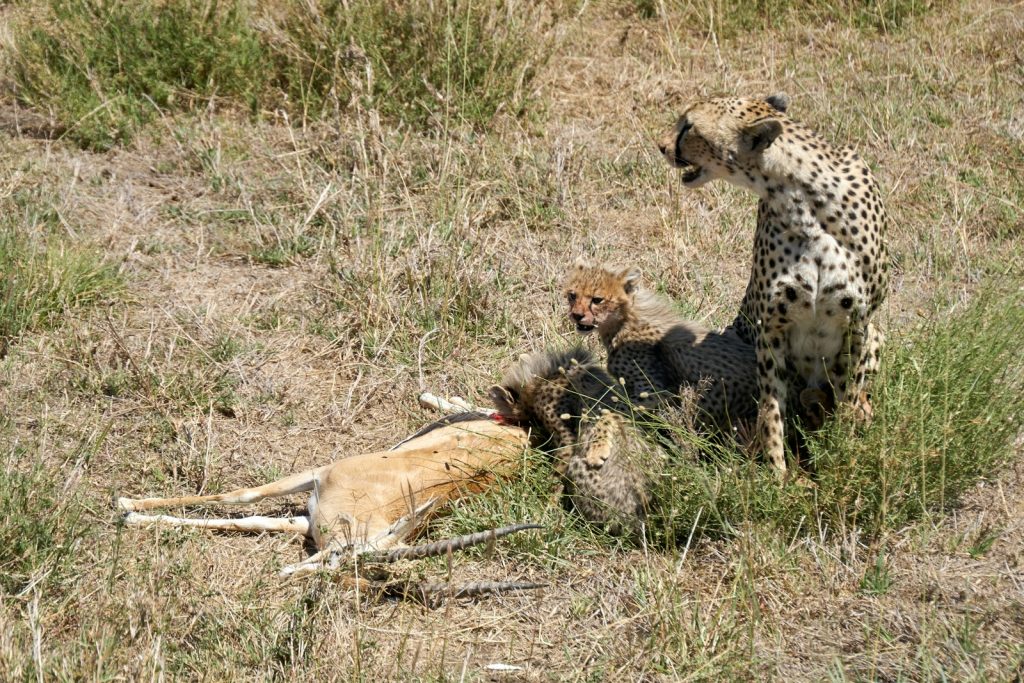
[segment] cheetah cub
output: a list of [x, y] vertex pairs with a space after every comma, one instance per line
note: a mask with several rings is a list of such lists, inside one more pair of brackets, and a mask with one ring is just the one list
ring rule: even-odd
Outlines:
[[585, 350], [578, 348], [563, 352], [544, 352], [524, 357], [489, 394], [502, 419], [520, 424], [531, 429], [535, 446], [554, 452], [557, 469], [563, 478], [568, 499], [583, 519], [605, 527], [612, 535], [638, 535], [650, 503], [651, 475], [663, 465], [661, 452], [629, 418], [616, 410], [622, 407], [621, 389], [603, 367]]
[[695, 394], [696, 426], [706, 433], [720, 432], [730, 434], [731, 430], [756, 417], [757, 378], [754, 349], [731, 332], [716, 332], [679, 316], [666, 299], [639, 286], [640, 274], [636, 268], [614, 269], [580, 260], [571, 268], [564, 285], [569, 317], [581, 334], [596, 330], [608, 354], [607, 367], [612, 376], [620, 380], [631, 403], [649, 410], [677, 402], [682, 390], [690, 390]]
[[871, 417], [866, 384], [877, 368], [882, 336], [869, 321], [887, 294], [888, 258], [884, 242], [887, 219], [878, 186], [867, 164], [850, 147], [835, 146], [785, 114], [789, 101], [783, 94], [762, 98], [723, 98], [704, 100], [691, 105], [658, 144], [670, 164], [681, 169], [683, 185], [692, 189], [718, 178], [755, 192], [759, 198], [751, 274], [734, 328], [742, 340], [755, 345], [760, 401], [757, 429], [759, 443], [782, 476], [786, 473], [783, 427], [786, 412], [800, 402], [817, 404], [825, 413], [845, 404], [864, 419]]

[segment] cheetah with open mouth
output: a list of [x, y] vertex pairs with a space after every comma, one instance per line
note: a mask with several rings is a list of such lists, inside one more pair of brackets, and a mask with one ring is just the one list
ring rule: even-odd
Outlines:
[[784, 419], [799, 399], [810, 397], [820, 406], [848, 407], [863, 420], [872, 416], [867, 384], [877, 369], [883, 336], [870, 321], [887, 294], [889, 261], [884, 241], [887, 219], [878, 186], [867, 164], [851, 148], [832, 145], [808, 127], [786, 116], [788, 100], [783, 94], [763, 98], [718, 98], [699, 101], [689, 107], [657, 144], [670, 165], [681, 169], [683, 185], [694, 189], [719, 177], [759, 195], [751, 276], [733, 329], [756, 348], [759, 388], [758, 441], [780, 474], [785, 476]]

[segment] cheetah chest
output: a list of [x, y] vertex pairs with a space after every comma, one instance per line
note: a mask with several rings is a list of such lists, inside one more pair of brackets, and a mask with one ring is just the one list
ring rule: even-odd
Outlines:
[[791, 248], [789, 257], [780, 249], [781, 262], [768, 286], [767, 327], [782, 333], [787, 365], [810, 386], [824, 386], [831, 381], [829, 375], [845, 344], [854, 318], [864, 310], [863, 285], [854, 281], [856, 258], [830, 235], [819, 230], [806, 237], [798, 249]]

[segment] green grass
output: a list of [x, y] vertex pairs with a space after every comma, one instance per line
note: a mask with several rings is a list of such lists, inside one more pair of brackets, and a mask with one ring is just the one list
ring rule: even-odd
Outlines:
[[835, 419], [820, 433], [808, 436], [811, 487], [802, 482], [779, 487], [768, 467], [729, 452], [718, 452], [711, 463], [681, 462], [665, 475], [661, 489], [667, 513], [655, 531], [677, 541], [696, 524], [697, 531], [728, 535], [753, 523], [768, 526], [788, 534], [857, 529], [865, 538], [877, 538], [930, 514], [946, 511], [977, 479], [996, 474], [1012, 455], [1012, 441], [1020, 432], [1024, 410], [1024, 373], [1018, 359], [1024, 355], [1024, 301], [1020, 292], [986, 292], [947, 320], [942, 315], [912, 331], [905, 340], [890, 339], [883, 368], [873, 387], [874, 421], [866, 429]]
[[96, 254], [58, 239], [49, 240], [42, 243], [30, 239], [20, 231], [0, 226], [0, 356], [4, 355], [10, 344], [26, 331], [55, 326], [68, 314], [78, 308], [99, 302], [113, 295], [120, 287], [120, 280], [114, 267], [106, 263]]
[[539, 21], [534, 11], [515, 3], [482, 3], [469, 0], [388, 0], [370, 3], [329, 2], [320, 7], [300, 3], [280, 21], [281, 41], [270, 44], [276, 66], [277, 86], [303, 108], [296, 113], [309, 118], [335, 114], [353, 103], [422, 129], [438, 122], [465, 122], [478, 127], [488, 122], [501, 109], [518, 116], [529, 100], [530, 84], [548, 52], [537, 35]]
[[254, 108], [266, 70], [265, 53], [242, 3], [187, 0], [176, 2], [112, 0], [51, 0], [34, 20], [16, 29], [13, 62], [19, 97], [27, 103], [53, 113], [71, 139], [88, 148], [101, 149], [130, 140], [140, 125], [166, 109], [185, 109], [202, 105], [216, 97], [231, 98]]
[[861, 590], [870, 595], [881, 595], [886, 593], [889, 589], [892, 582], [886, 562], [885, 554], [880, 552], [873, 563], [869, 565], [860, 583]]
[[164, 112], [197, 110], [216, 104], [255, 114], [282, 110], [298, 123], [333, 116], [353, 107], [376, 110], [388, 118], [423, 130], [455, 123], [481, 127], [500, 111], [520, 115], [529, 100], [530, 84], [548, 52], [541, 38], [542, 26], [534, 10], [516, 4], [496, 5], [465, 0], [356, 3], [289, 3], [261, 11], [243, 0], [163, 2], [159, 0], [49, 0], [15, 27], [10, 58], [19, 99], [54, 116], [69, 138], [86, 148], [101, 150], [130, 141], [144, 124]]
[[[7, 426], [0, 428], [0, 434], [6, 443], [0, 463], [0, 590], [9, 595], [17, 595], [28, 589], [39, 591], [48, 585], [60, 586], [73, 566], [76, 546], [90, 533], [90, 526], [84, 518], [84, 510], [73, 480], [58, 479], [41, 461], [42, 452], [8, 440], [11, 434]], [[86, 441], [67, 455], [75, 471], [86, 466], [96, 453], [106, 435], [105, 429], [90, 441]]]
[[317, 249], [317, 242], [305, 235], [301, 235], [293, 239], [284, 239], [273, 245], [264, 247], [258, 246], [253, 250], [252, 258], [255, 262], [275, 268], [283, 267], [292, 264], [297, 260], [312, 255]]

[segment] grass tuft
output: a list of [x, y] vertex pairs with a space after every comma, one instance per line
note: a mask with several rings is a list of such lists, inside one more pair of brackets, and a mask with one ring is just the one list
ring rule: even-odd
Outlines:
[[290, 3], [254, 17], [246, 2], [87, 0], [51, 0], [14, 30], [11, 61], [19, 99], [52, 114], [70, 138], [86, 149], [102, 150], [130, 141], [141, 126], [163, 111], [191, 111], [218, 101], [252, 113], [283, 110], [298, 122], [334, 115], [356, 104], [421, 129], [451, 122], [482, 126], [501, 110], [520, 115], [529, 99], [529, 86], [548, 51], [539, 39], [541, 26], [536, 9], [516, 2], [493, 4], [459, 0], [357, 3]]
[[116, 291], [121, 286], [115, 270], [90, 251], [76, 248], [67, 243], [57, 241], [35, 246], [20, 233], [7, 228], [0, 228], [0, 357], [4, 356], [10, 343], [26, 331], [54, 326], [71, 310], [101, 301]]
[[282, 18], [280, 41], [271, 44], [279, 88], [302, 107], [300, 115], [316, 117], [335, 113], [357, 100], [364, 107], [422, 129], [436, 122], [458, 121], [482, 127], [501, 109], [518, 116], [528, 101], [529, 87], [547, 52], [538, 37], [536, 11], [519, 2], [479, 3], [463, 0], [436, 2], [428, 0], [390, 1], [351, 4], [336, 2], [302, 4]]
[[255, 106], [265, 72], [264, 50], [241, 2], [212, 3], [196, 0], [175, 2], [110, 0], [49, 0], [42, 15], [15, 32], [14, 75], [22, 101], [51, 112], [67, 130], [67, 136], [84, 147], [101, 150], [130, 139], [140, 125], [166, 108], [185, 109], [216, 97], [227, 97]]
[[37, 462], [25, 471], [17, 467], [28, 459], [24, 448], [16, 444], [7, 449], [0, 473], [0, 590], [9, 595], [19, 594], [32, 584], [41, 580], [54, 581], [69, 565], [74, 546], [85, 531], [81, 516], [82, 511], [74, 497], [65, 495], [46, 468]]

